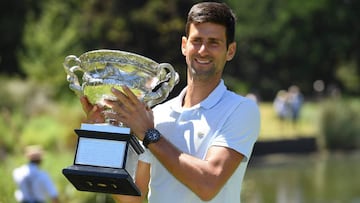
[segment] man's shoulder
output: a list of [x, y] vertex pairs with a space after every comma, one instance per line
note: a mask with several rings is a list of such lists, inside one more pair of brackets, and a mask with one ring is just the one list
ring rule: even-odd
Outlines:
[[235, 106], [234, 111], [242, 111], [245, 109], [249, 110], [247, 111], [251, 111], [255, 112], [260, 110], [259, 109], [257, 102], [252, 99], [238, 94], [229, 90], [225, 92], [224, 97], [222, 101], [222, 106], [226, 106], [228, 107], [233, 106], [234, 108]]
[[229, 90], [225, 91], [223, 98], [224, 101], [229, 103], [238, 104], [246, 102], [252, 102], [252, 100], [248, 98], [234, 92], [232, 91]]

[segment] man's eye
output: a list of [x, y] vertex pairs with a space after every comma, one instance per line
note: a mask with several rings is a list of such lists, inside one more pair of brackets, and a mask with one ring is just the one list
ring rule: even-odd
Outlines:
[[199, 39], [195, 39], [191, 42], [194, 44], [201, 44], [203, 42]]
[[217, 41], [211, 41], [208, 43], [212, 46], [218, 46], [219, 44], [219, 42]]

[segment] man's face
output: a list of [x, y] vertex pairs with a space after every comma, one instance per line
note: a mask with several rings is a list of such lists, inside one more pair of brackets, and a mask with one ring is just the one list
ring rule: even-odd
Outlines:
[[222, 72], [226, 62], [232, 59], [235, 53], [236, 47], [236, 43], [231, 43], [228, 49], [226, 43], [226, 30], [224, 26], [218, 24], [212, 23], [208, 23], [191, 24], [188, 38], [184, 37], [182, 39], [182, 53], [186, 58], [186, 62], [189, 69], [189, 76], [194, 78], [202, 79], [217, 78], [221, 78]]

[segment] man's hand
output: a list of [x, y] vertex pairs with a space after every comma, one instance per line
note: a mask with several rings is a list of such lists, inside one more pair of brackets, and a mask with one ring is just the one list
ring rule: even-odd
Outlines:
[[105, 118], [103, 113], [104, 109], [105, 108], [98, 106], [100, 105], [93, 105], [91, 104], [86, 96], [83, 96], [79, 98], [82, 105], [83, 110], [85, 113], [87, 117], [85, 122], [88, 123], [103, 123], [105, 122]]
[[115, 88], [112, 88], [112, 93], [117, 97], [117, 101], [109, 100], [105, 100], [105, 104], [114, 111], [109, 113], [105, 112], [105, 117], [118, 121], [116, 122], [122, 123], [126, 126], [130, 128], [135, 135], [141, 140], [143, 140], [146, 131], [151, 128], [154, 128], [154, 122], [153, 113], [151, 109], [143, 102], [139, 100], [133, 92], [127, 87], [123, 86], [121, 91]]

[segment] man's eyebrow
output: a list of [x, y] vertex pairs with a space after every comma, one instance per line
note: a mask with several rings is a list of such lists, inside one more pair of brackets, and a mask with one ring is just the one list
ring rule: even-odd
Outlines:
[[190, 38], [193, 39], [202, 39], [203, 40], [204, 39], [208, 41], [225, 41], [219, 38], [213, 37], [212, 37], [205, 39], [204, 37], [198, 36], [194, 36]]
[[213, 42], [224, 42], [224, 40], [219, 38], [209, 38], [208, 41]]
[[209, 38], [209, 41], [223, 41], [221, 39], [217, 38]]

